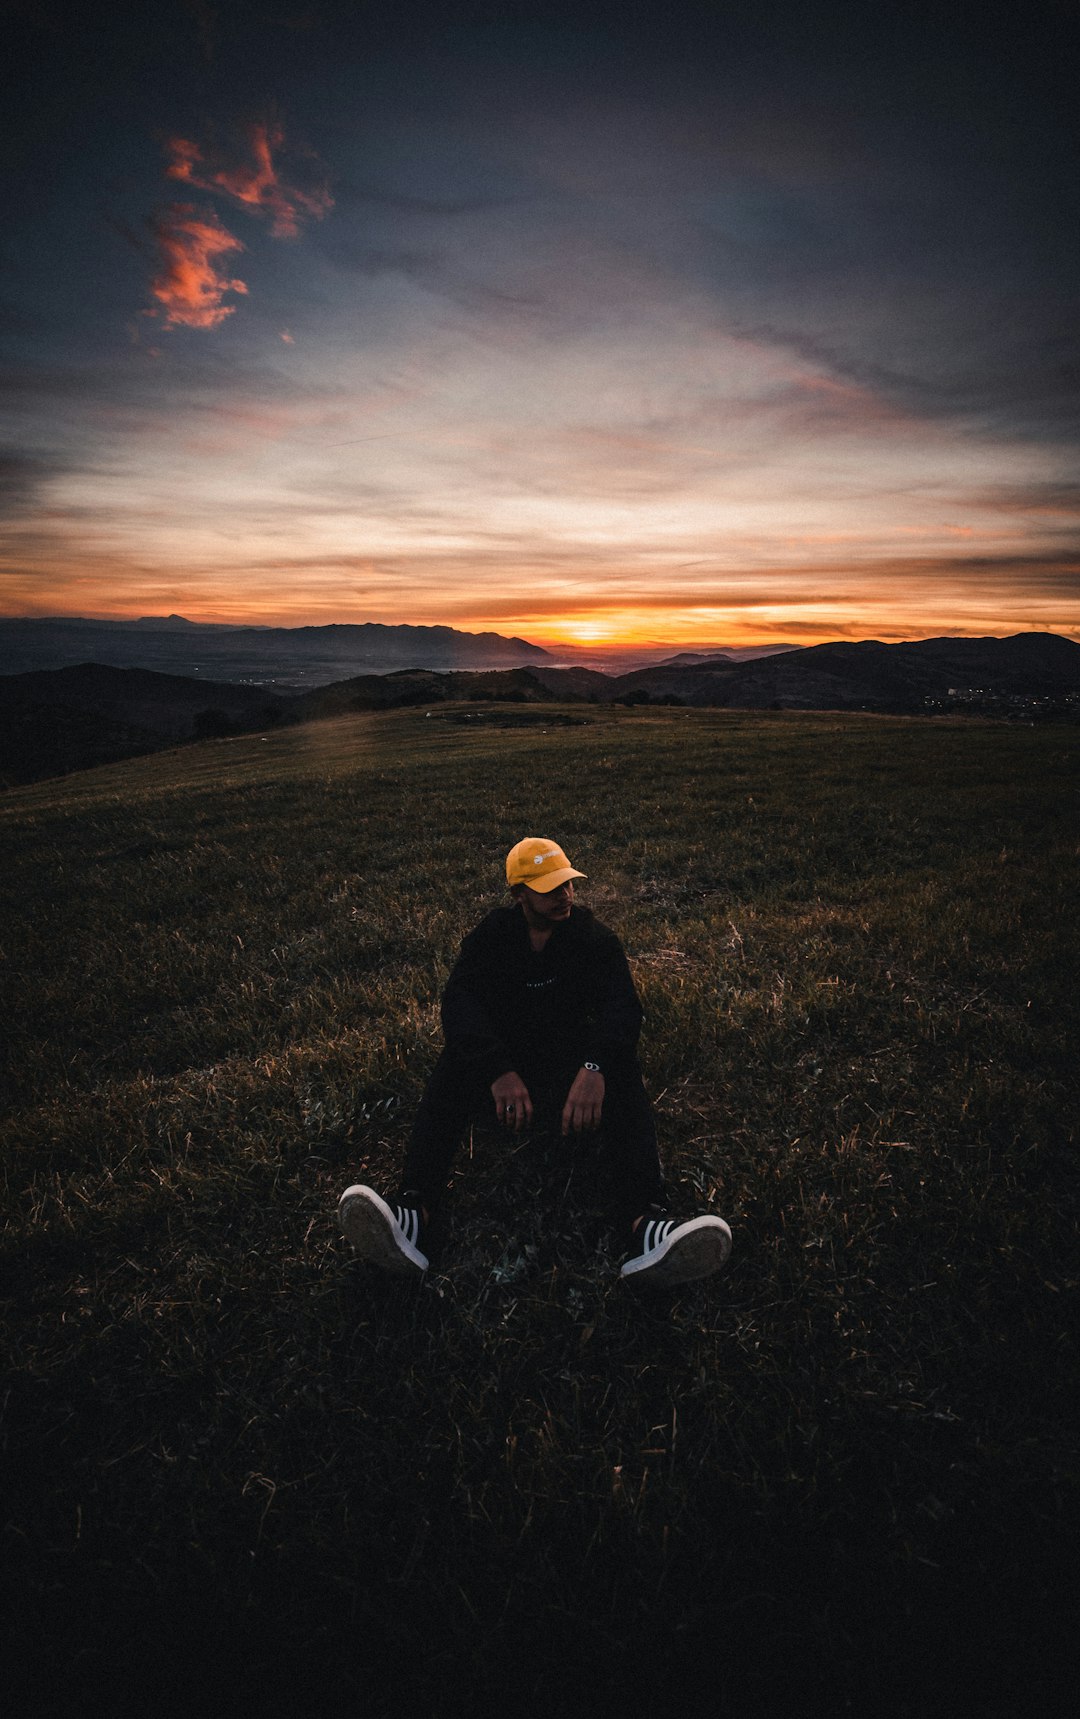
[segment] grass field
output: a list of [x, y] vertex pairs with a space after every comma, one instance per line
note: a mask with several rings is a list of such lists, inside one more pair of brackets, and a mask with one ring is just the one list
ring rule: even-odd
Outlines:
[[[833, 1714], [1044, 1719], [1071, 1711], [1076, 1678], [1077, 862], [1080, 733], [1074, 729], [808, 715], [601, 709], [583, 727], [499, 731], [403, 711], [195, 747], [9, 793], [1, 799], [6, 1109], [3, 1141], [7, 1619], [17, 1714], [311, 1710], [323, 1698], [351, 1714]], [[579, 895], [622, 935], [647, 1009], [642, 1057], [679, 1203], [725, 1214], [736, 1240], [724, 1277], [652, 1300], [619, 1284], [596, 1155], [475, 1134], [459, 1162], [438, 1269], [407, 1291], [353, 1261], [333, 1219], [337, 1192], [356, 1178], [393, 1187], [411, 1112], [438, 1047], [438, 992], [460, 937], [500, 895], [501, 856], [525, 832], [554, 836], [591, 879]]]

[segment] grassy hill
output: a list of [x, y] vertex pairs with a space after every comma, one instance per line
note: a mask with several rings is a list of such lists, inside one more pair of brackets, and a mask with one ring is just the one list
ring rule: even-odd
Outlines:
[[264, 689], [87, 662], [67, 668], [0, 676], [0, 789], [146, 754], [192, 740], [268, 728], [295, 718], [289, 703]]
[[1080, 644], [1051, 634], [1022, 634], [1006, 639], [930, 639], [902, 645], [846, 642], [683, 665], [664, 663], [616, 677], [585, 668], [528, 667], [440, 672], [421, 667], [358, 675], [297, 692], [86, 663], [63, 669], [0, 676], [0, 790], [76, 769], [113, 762], [203, 738], [234, 736], [287, 723], [316, 721], [368, 711], [473, 701], [478, 704], [651, 703], [723, 708], [864, 711], [880, 714], [983, 714], [1024, 721], [1075, 721], [1080, 714]]
[[[382, 712], [199, 745], [9, 792], [0, 804], [5, 1045], [4, 1212], [9, 1696], [17, 1713], [308, 1712], [326, 1697], [360, 1715], [879, 1714], [903, 1719], [1064, 1714], [1075, 1671], [1077, 730], [1067, 728], [602, 706], [586, 725], [520, 731], [428, 721], [422, 709]], [[643, 1058], [675, 1194], [730, 1218], [736, 1246], [725, 1276], [655, 1300], [619, 1285], [596, 1154], [476, 1134], [461, 1160], [436, 1269], [407, 1293], [354, 1261], [333, 1222], [337, 1193], [355, 1178], [392, 1185], [413, 1108], [438, 1047], [437, 995], [460, 936], [499, 895], [501, 856], [526, 831], [554, 835], [591, 879], [581, 894], [623, 937], [647, 1008]]]

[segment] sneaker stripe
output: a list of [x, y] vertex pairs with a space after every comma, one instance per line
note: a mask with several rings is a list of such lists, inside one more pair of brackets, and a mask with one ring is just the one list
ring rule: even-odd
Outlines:
[[339, 1202], [339, 1221], [346, 1236], [362, 1258], [393, 1272], [422, 1273], [428, 1269], [429, 1261], [416, 1245], [422, 1228], [422, 1218], [419, 1209], [400, 1204], [387, 1204], [371, 1188], [357, 1184], [345, 1190]]
[[714, 1215], [706, 1214], [690, 1220], [664, 1219], [647, 1219], [639, 1231], [640, 1244], [625, 1261], [620, 1272], [620, 1277], [666, 1285], [684, 1282], [711, 1275], [725, 1263], [731, 1246], [731, 1232], [726, 1223]]

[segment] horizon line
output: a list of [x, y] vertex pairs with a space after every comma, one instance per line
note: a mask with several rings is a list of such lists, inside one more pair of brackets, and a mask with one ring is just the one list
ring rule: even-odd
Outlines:
[[714, 639], [612, 638], [589, 640], [552, 636], [541, 642], [516, 634], [502, 633], [490, 626], [471, 629], [444, 622], [367, 620], [291, 622], [259, 620], [195, 620], [175, 612], [167, 615], [127, 615], [32, 613], [0, 613], [0, 622], [82, 623], [130, 626], [177, 622], [196, 628], [292, 632], [301, 630], [372, 626], [448, 632], [467, 638], [499, 638], [508, 644], [517, 643], [548, 652], [563, 651], [580, 657], [662, 650], [689, 655], [708, 651], [797, 650], [824, 643], [914, 643], [936, 638], [978, 639], [1019, 637], [1025, 634], [1056, 636], [1073, 640], [1080, 629], [1060, 630], [1050, 625], [1030, 625], [1010, 631], [977, 630], [966, 627], [941, 631], [895, 631], [890, 627], [857, 635], [843, 628], [831, 631], [823, 627], [818, 636], [796, 641], [789, 638], [755, 638], [739, 644]]

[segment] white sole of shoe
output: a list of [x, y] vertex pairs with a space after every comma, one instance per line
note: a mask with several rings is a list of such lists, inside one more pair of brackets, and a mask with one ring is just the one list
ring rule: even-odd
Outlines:
[[628, 1260], [621, 1268], [620, 1276], [629, 1279], [640, 1277], [642, 1283], [660, 1286], [695, 1280], [711, 1275], [725, 1264], [732, 1247], [731, 1231], [725, 1220], [712, 1216], [701, 1216], [677, 1227], [662, 1245], [645, 1256]]
[[416, 1278], [423, 1275], [429, 1267], [429, 1260], [404, 1235], [390, 1207], [371, 1189], [362, 1185], [353, 1185], [344, 1192], [339, 1201], [338, 1210], [339, 1224], [344, 1234], [363, 1259], [393, 1273]]

